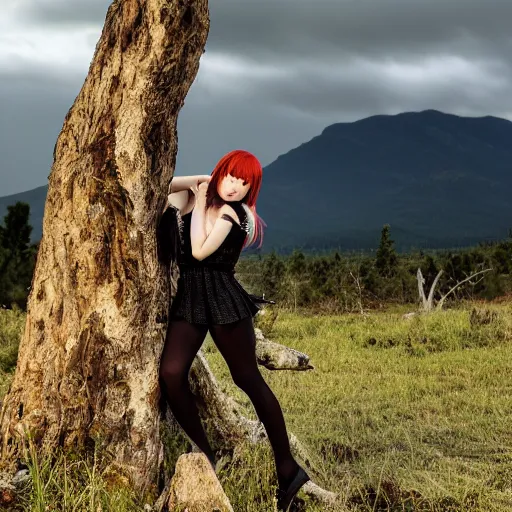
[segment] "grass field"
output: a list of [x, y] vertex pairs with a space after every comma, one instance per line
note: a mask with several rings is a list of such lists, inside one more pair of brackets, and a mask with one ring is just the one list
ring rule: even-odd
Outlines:
[[[512, 304], [493, 307], [498, 317], [490, 324], [470, 325], [470, 304], [460, 309], [438, 312], [426, 317], [402, 319], [402, 311], [373, 314], [368, 316], [312, 317], [280, 314], [270, 338], [308, 354], [316, 370], [302, 372], [261, 370], [267, 382], [280, 400], [289, 430], [296, 434], [317, 457], [323, 472], [317, 477], [319, 484], [342, 495], [346, 506], [363, 510], [512, 510], [512, 319]], [[206, 349], [215, 373], [221, 377], [226, 390], [238, 398], [252, 418], [256, 418], [252, 406], [243, 393], [231, 383], [226, 365], [208, 338]], [[238, 481], [234, 478], [232, 485], [224, 486], [231, 497], [237, 493]], [[248, 505], [247, 510], [262, 510]]]
[[[409, 319], [401, 317], [407, 308], [367, 315], [317, 316], [281, 312], [268, 338], [307, 353], [316, 369], [303, 372], [260, 370], [280, 401], [288, 427], [306, 446], [320, 469], [319, 474], [309, 472], [315, 482], [341, 495], [339, 510], [376, 511], [512, 511], [512, 303], [497, 304], [466, 304], [458, 308]], [[231, 470], [223, 471], [219, 478], [236, 511], [259, 512], [270, 511], [274, 468], [270, 445], [266, 443], [257, 447], [247, 447], [242, 462]], [[209, 336], [202, 348], [225, 390], [241, 403], [249, 417], [256, 419], [254, 410], [246, 395], [232, 383], [227, 366]], [[492, 310], [495, 314], [488, 323], [471, 322], [472, 307]], [[106, 504], [104, 510], [140, 510], [140, 506], [122, 500]], [[298, 493], [308, 511], [325, 510], [302, 493]], [[0, 395], [5, 392], [9, 377], [4, 374]]]

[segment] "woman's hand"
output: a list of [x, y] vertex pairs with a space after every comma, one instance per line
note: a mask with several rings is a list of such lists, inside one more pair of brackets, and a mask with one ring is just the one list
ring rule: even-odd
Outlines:
[[201, 182], [199, 179], [197, 182], [191, 189], [195, 196], [195, 205], [206, 206], [206, 195], [208, 187], [209, 186], [207, 181]]

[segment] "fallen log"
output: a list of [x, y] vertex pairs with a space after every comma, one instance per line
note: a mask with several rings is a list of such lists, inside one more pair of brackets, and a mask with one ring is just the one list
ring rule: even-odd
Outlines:
[[301, 371], [314, 369], [314, 367], [309, 361], [309, 356], [301, 352], [286, 346], [266, 340], [260, 329], [255, 328], [256, 338], [256, 355], [259, 364], [271, 370], [292, 370]]

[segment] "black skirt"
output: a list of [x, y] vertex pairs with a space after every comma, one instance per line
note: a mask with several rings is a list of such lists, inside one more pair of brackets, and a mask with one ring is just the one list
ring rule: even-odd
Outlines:
[[184, 318], [191, 323], [202, 324], [224, 324], [238, 321], [244, 318], [255, 316], [260, 309], [256, 302], [274, 303], [249, 294], [236, 279], [233, 272], [214, 269], [204, 266], [180, 268], [180, 276], [177, 283], [177, 291], [170, 309], [170, 318]]

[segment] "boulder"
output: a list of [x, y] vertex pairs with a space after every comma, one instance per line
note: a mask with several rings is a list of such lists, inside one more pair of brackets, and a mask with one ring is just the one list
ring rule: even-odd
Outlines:
[[185, 512], [234, 512], [232, 507], [215, 473], [206, 456], [202, 453], [188, 453], [180, 456], [175, 467], [175, 473], [171, 480], [168, 502], [168, 510], [179, 510]]

